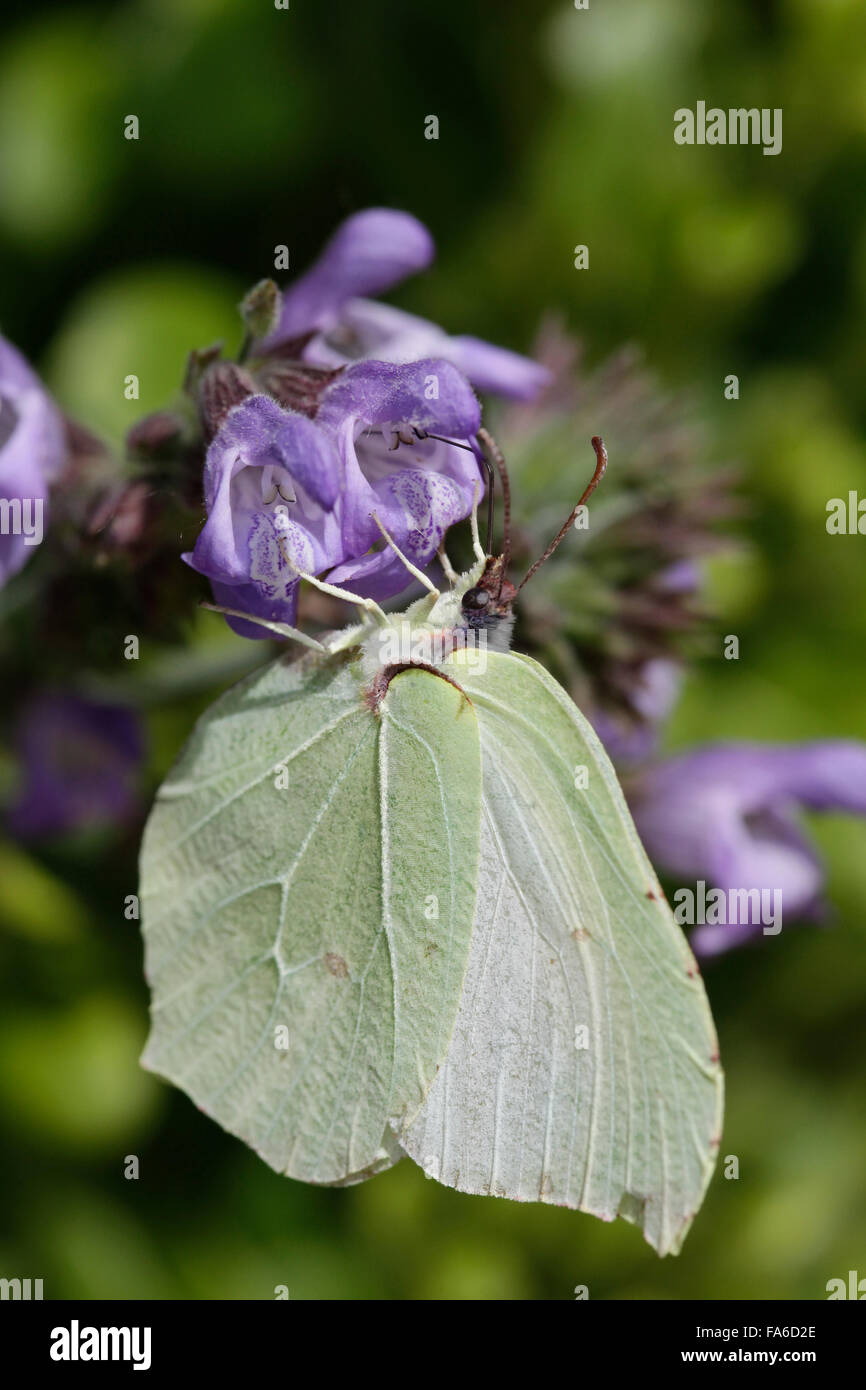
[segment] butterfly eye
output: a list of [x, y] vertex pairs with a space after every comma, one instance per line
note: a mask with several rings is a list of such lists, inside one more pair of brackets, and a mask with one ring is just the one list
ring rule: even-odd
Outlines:
[[487, 607], [490, 601], [490, 595], [488, 591], [482, 588], [475, 588], [467, 591], [463, 599], [463, 609], [469, 609], [480, 610]]

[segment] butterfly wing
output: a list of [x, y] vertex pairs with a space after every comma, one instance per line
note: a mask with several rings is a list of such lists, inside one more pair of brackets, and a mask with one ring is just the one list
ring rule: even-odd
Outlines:
[[[661, 1254], [677, 1250], [706, 1190], [720, 1140], [722, 1080], [713, 1021], [693, 955], [665, 900], [634, 829], [613, 769], [594, 733], [567, 695], [536, 661], [513, 654], [488, 653], [485, 673], [474, 672], [459, 653], [453, 659], [453, 672], [473, 701], [481, 731], [483, 783], [482, 831], [477, 912], [464, 992], [450, 1049], [418, 1117], [399, 1137], [406, 1152], [434, 1178], [461, 1191], [560, 1204], [610, 1219], [620, 1215], [642, 1226], [646, 1238]], [[575, 787], [577, 768], [587, 769], [587, 789]]]
[[480, 749], [475, 712], [454, 687], [427, 672], [406, 672], [395, 679], [377, 713], [363, 701], [356, 663], [314, 656], [289, 664], [280, 659], [231, 691], [203, 716], [176, 768], [162, 786], [145, 832], [141, 864], [142, 917], [153, 1024], [142, 1063], [182, 1088], [202, 1110], [247, 1143], [278, 1171], [311, 1182], [342, 1183], [360, 1180], [401, 1157], [387, 1130], [417, 1111], [448, 1046], [465, 971], [474, 909], [480, 814]]

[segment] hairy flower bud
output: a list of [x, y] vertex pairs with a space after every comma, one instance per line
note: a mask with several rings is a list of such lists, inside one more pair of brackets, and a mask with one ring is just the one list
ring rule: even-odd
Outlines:
[[239, 310], [251, 340], [264, 338], [274, 331], [280, 319], [282, 298], [276, 283], [271, 279], [262, 279], [248, 291], [240, 303]]
[[340, 374], [343, 368], [329, 369], [317, 367], [298, 361], [286, 361], [276, 358], [265, 359], [254, 375], [262, 388], [282, 405], [313, 418], [318, 410], [323, 392]]
[[131, 427], [126, 436], [126, 445], [130, 454], [144, 458], [161, 458], [170, 454], [178, 445], [184, 433], [184, 422], [179, 415], [171, 411], [158, 411], [142, 418]]
[[205, 435], [208, 442], [215, 436], [231, 409], [256, 393], [258, 389], [255, 381], [249, 372], [232, 362], [218, 361], [209, 366], [202, 375], [198, 385], [197, 396], [199, 413]]

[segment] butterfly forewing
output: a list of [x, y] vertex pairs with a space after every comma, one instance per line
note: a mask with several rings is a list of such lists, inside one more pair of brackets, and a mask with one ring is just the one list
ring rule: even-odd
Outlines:
[[157, 800], [146, 831], [142, 854], [142, 910], [147, 972], [152, 990], [152, 1029], [143, 1061], [186, 1091], [201, 1109], [254, 1148], [274, 1168], [301, 1180], [330, 1183], [366, 1177], [400, 1157], [386, 1134], [389, 1118], [398, 1126], [418, 1110], [448, 1047], [466, 966], [474, 909], [480, 823], [480, 746], [474, 710], [453, 686], [425, 670], [398, 675], [376, 711], [364, 699], [355, 662], [312, 657], [290, 664], [279, 660], [229, 693], [204, 716]]

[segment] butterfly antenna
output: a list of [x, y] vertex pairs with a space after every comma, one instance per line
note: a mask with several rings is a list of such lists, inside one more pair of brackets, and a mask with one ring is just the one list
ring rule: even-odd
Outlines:
[[594, 436], [591, 441], [597, 460], [595, 471], [588, 485], [580, 499], [559, 531], [540, 558], [532, 565], [518, 587], [518, 593], [556, 550], [573, 525], [580, 510], [599, 484], [607, 468], [608, 456], [602, 439], [598, 436]]
[[[476, 434], [489, 471], [490, 467], [488, 456], [492, 457], [499, 475], [503, 497], [503, 541], [502, 554], [504, 558], [503, 574], [507, 573], [510, 564], [511, 544], [511, 500], [509, 476], [502, 451], [490, 433], [482, 427]], [[492, 514], [493, 510], [492, 505], [489, 510], [489, 518], [487, 550], [488, 555], [492, 554]], [[491, 482], [491, 501], [493, 493]]]
[[[492, 552], [492, 548], [494, 521], [494, 491], [495, 475], [490, 460], [482, 447], [477, 451], [469, 446], [424, 430], [415, 429], [415, 433], [422, 439], [430, 438], [445, 442], [474, 453], [477, 459], [480, 451], [480, 460], [487, 475], [487, 536], [486, 553], [488, 557]], [[485, 430], [481, 429], [476, 437], [481, 441], [482, 435], [499, 452], [492, 440]], [[506, 500], [506, 508], [510, 504]]]

